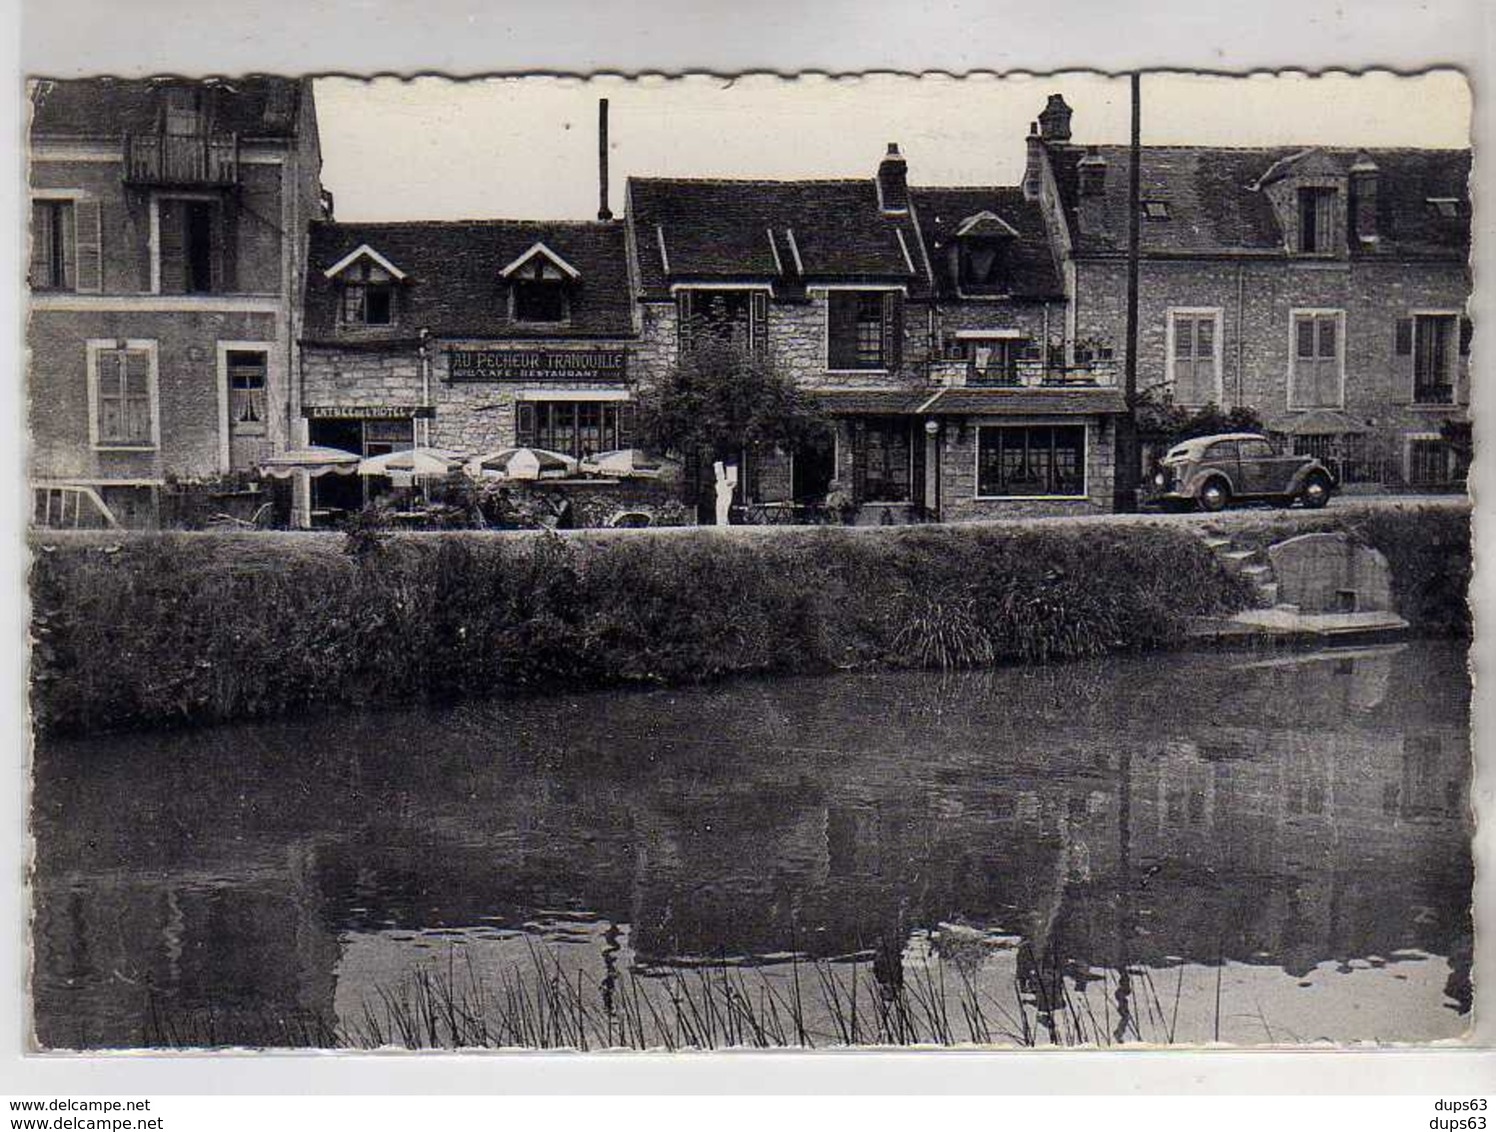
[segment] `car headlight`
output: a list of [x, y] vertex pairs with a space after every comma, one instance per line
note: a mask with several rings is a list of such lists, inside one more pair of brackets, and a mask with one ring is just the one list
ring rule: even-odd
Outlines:
[[1154, 474], [1153, 481], [1155, 487], [1162, 489], [1167, 488], [1169, 481], [1168, 473], [1163, 470], [1159, 470]]

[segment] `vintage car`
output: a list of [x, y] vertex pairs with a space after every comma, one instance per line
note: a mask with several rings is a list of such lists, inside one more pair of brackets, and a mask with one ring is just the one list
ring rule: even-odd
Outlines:
[[1192, 504], [1206, 511], [1220, 511], [1233, 501], [1274, 501], [1286, 506], [1298, 501], [1311, 508], [1324, 507], [1337, 485], [1335, 475], [1313, 456], [1282, 454], [1263, 436], [1251, 433], [1229, 433], [1194, 438], [1173, 446], [1161, 459], [1151, 479], [1149, 497], [1160, 505]]

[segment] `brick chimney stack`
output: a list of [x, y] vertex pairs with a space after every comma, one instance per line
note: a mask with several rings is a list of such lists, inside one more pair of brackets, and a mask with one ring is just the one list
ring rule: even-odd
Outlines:
[[1377, 223], [1379, 168], [1368, 152], [1362, 149], [1349, 171], [1349, 185], [1354, 237], [1363, 243], [1375, 243], [1379, 236]]
[[909, 195], [907, 181], [907, 164], [900, 152], [897, 142], [889, 142], [886, 154], [878, 167], [877, 176], [877, 186], [880, 208], [884, 214], [903, 214], [909, 212]]
[[1065, 101], [1062, 94], [1056, 93], [1048, 96], [1047, 104], [1038, 118], [1042, 137], [1046, 142], [1065, 143], [1071, 139], [1071, 124], [1072, 110]]
[[1039, 131], [1038, 122], [1031, 122], [1027, 142], [1026, 165], [1022, 185], [1025, 199], [1032, 201], [1040, 198], [1042, 192], [1044, 164], [1046, 159], [1046, 153], [1044, 143]]

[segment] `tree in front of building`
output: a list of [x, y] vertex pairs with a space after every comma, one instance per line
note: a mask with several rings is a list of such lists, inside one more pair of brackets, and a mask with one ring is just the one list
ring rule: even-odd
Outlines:
[[1260, 432], [1264, 429], [1262, 419], [1255, 409], [1243, 405], [1226, 410], [1212, 402], [1200, 407], [1189, 408], [1175, 404], [1169, 394], [1146, 389], [1138, 397], [1136, 408], [1136, 425], [1140, 439], [1149, 444], [1165, 448], [1192, 438], [1234, 432]]
[[824, 433], [825, 421], [810, 396], [765, 355], [737, 341], [702, 334], [667, 370], [640, 385], [638, 392], [638, 426], [646, 445], [659, 452], [694, 459], [733, 461], [776, 448], [788, 452]]

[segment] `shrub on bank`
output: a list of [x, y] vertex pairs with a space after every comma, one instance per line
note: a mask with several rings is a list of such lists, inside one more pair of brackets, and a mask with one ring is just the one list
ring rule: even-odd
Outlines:
[[1056, 659], [1165, 645], [1181, 639], [1188, 616], [1240, 608], [1246, 595], [1194, 536], [1176, 527], [1089, 523], [852, 530], [700, 531], [507, 535], [457, 533], [381, 538], [348, 555], [343, 536], [296, 534], [170, 534], [37, 539], [33, 572], [33, 702], [40, 727], [74, 732], [275, 715], [311, 706], [455, 698], [524, 688], [573, 689], [613, 684], [694, 682], [739, 674], [819, 671], [870, 664], [945, 666]]

